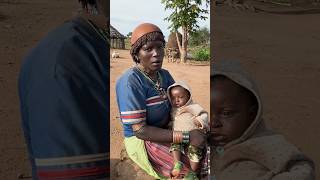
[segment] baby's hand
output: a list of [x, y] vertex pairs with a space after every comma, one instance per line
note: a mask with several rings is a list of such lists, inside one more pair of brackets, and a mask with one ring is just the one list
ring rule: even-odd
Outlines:
[[200, 129], [202, 128], [202, 126], [200, 122], [195, 118], [194, 117], [194, 121], [193, 119], [195, 125]]

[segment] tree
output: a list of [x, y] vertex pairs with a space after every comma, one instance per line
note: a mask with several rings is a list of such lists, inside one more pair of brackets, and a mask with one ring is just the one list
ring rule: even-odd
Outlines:
[[128, 38], [131, 38], [132, 34], [132, 32], [129, 32], [127, 35]]
[[208, 45], [210, 41], [210, 33], [208, 28], [206, 27], [204, 27], [197, 30], [196, 31], [191, 33], [190, 36], [189, 40], [190, 46], [197, 46], [204, 45]]
[[[172, 14], [165, 18], [165, 20], [169, 21], [170, 23], [169, 29], [173, 32], [177, 32], [176, 33], [177, 42], [180, 42], [179, 38], [178, 33], [177, 34], [179, 27], [182, 31], [182, 39], [181, 43], [178, 43], [180, 54], [181, 61], [185, 63], [186, 62], [187, 50], [189, 34], [199, 28], [198, 24], [197, 26], [197, 21], [199, 18], [204, 20], [208, 18], [202, 15], [209, 13], [208, 7], [210, 2], [210, 0], [161, 0], [161, 1], [165, 6], [165, 10], [169, 9], [173, 10]], [[199, 7], [204, 3], [206, 3], [206, 9], [203, 9]]]

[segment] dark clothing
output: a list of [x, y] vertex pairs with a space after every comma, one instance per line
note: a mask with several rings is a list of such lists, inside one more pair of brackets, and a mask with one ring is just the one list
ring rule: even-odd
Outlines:
[[102, 38], [96, 32], [92, 27], [85, 19], [78, 17], [65, 23], [47, 35], [29, 54], [24, 60], [20, 74], [19, 81], [19, 89], [22, 120], [23, 127], [33, 170], [33, 175], [34, 179], [58, 178], [65, 179], [91, 179], [95, 177], [105, 178], [108, 174], [109, 162], [109, 84], [109, 54], [108, 43]]

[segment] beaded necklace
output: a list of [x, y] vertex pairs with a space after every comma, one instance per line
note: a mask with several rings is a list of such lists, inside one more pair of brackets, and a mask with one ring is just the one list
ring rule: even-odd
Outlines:
[[144, 75], [145, 78], [149, 80], [152, 84], [155, 90], [157, 91], [161, 98], [166, 99], [167, 97], [165, 89], [161, 87], [161, 83], [163, 82], [161, 75], [158, 70], [157, 75], [157, 79], [155, 80], [145, 71], [139, 68], [137, 64], [137, 66], [135, 68]]
[[99, 36], [100, 37], [105, 41], [108, 43], [109, 43], [109, 35], [107, 31], [108, 30], [104, 30], [100, 28], [95, 25], [94, 24], [91, 20], [86, 19], [89, 24], [92, 28]]

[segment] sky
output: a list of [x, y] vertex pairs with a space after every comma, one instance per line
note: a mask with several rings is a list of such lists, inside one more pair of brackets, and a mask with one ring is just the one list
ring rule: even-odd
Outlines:
[[[163, 32], [166, 38], [166, 40], [169, 35], [171, 31], [166, 28], [169, 26], [169, 22], [163, 19], [171, 14], [169, 10], [164, 10], [164, 6], [161, 2], [161, 0], [110, 0], [110, 21], [111, 25], [117, 29], [120, 33], [126, 36], [130, 32], [132, 32], [135, 27], [142, 23], [152, 23], [158, 26]], [[201, 27], [206, 27], [210, 29], [210, 18], [209, 14], [204, 15], [209, 18], [204, 21], [199, 19], [198, 25]], [[205, 5], [202, 6], [205, 8]]]

